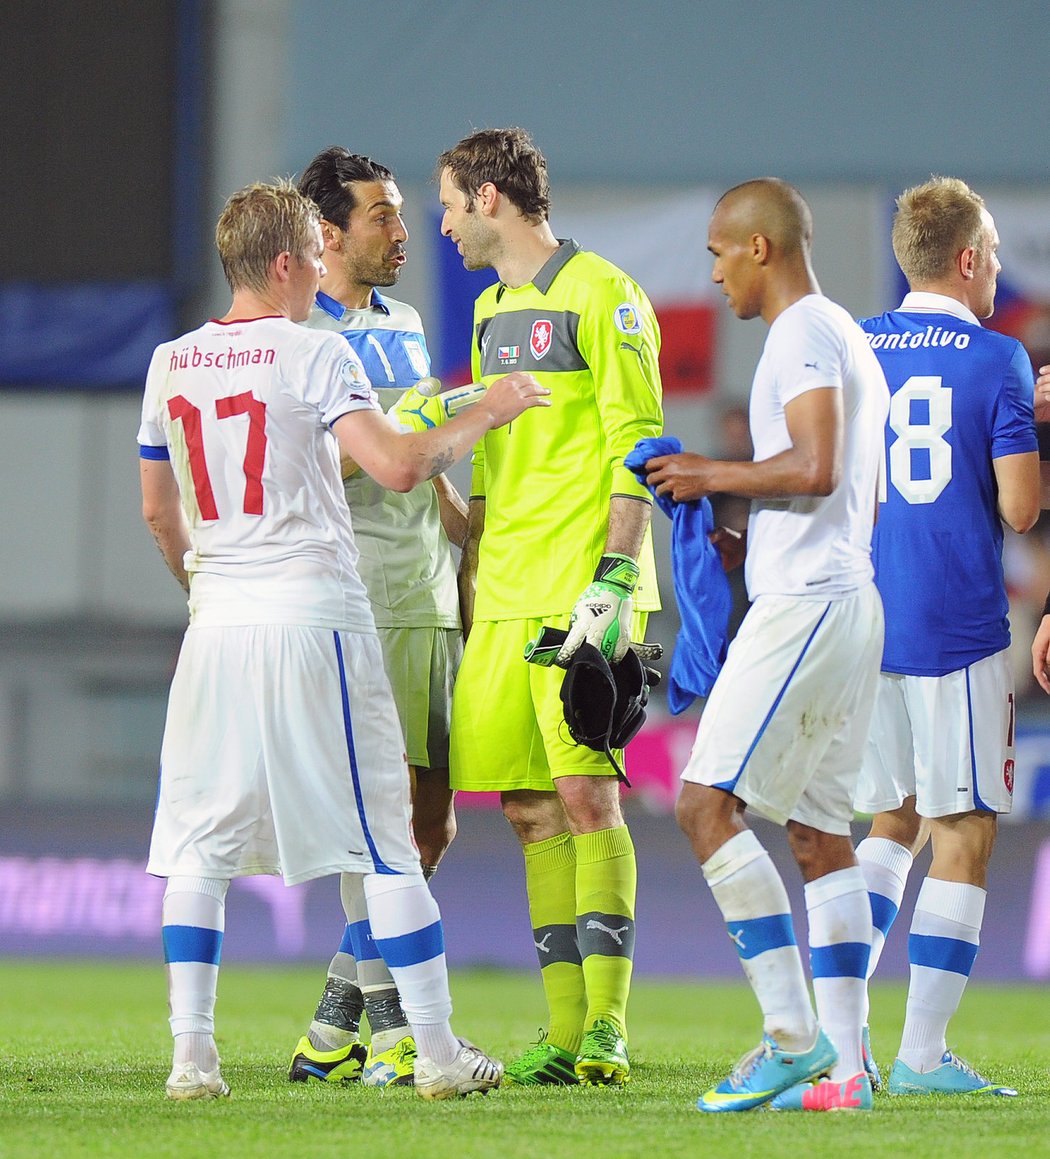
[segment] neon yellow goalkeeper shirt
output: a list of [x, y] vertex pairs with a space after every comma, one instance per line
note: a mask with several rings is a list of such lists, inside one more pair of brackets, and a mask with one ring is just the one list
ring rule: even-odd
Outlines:
[[[568, 613], [588, 583], [605, 548], [611, 497], [625, 495], [650, 503], [649, 494], [622, 462], [638, 439], [662, 433], [658, 322], [646, 295], [634, 281], [608, 261], [565, 240], [530, 284], [515, 289], [499, 284], [488, 288], [475, 303], [472, 363], [475, 379], [487, 383], [515, 369], [530, 372], [551, 391], [551, 407], [530, 409], [508, 425], [488, 433], [474, 451], [471, 496], [486, 500], [485, 524], [480, 544], [474, 616], [477, 620], [539, 618]], [[645, 612], [660, 607], [650, 533], [640, 555], [641, 576], [635, 595], [635, 609]]]

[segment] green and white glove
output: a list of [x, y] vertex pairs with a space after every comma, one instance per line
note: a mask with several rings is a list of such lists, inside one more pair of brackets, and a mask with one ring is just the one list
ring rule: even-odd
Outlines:
[[633, 606], [632, 598], [639, 576], [639, 567], [633, 559], [622, 554], [608, 553], [601, 557], [592, 582], [578, 599], [571, 615], [568, 634], [555, 662], [564, 667], [584, 641], [597, 648], [609, 663], [615, 663], [622, 658], [629, 645]]
[[441, 392], [441, 383], [436, 378], [428, 377], [420, 380], [401, 397], [390, 410], [404, 430], [421, 432], [442, 425], [461, 410], [477, 401], [484, 393], [486, 388], [480, 384], [473, 384]]

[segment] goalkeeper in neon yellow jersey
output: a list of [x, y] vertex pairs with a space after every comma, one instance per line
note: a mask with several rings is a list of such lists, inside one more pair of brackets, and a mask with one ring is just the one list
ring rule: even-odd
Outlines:
[[523, 663], [523, 649], [544, 625], [568, 630], [562, 662], [585, 640], [616, 661], [631, 637], [641, 640], [647, 613], [659, 607], [649, 534], [650, 497], [622, 462], [637, 440], [662, 430], [658, 324], [645, 294], [627, 275], [597, 255], [555, 238], [550, 228], [546, 162], [523, 129], [475, 132], [438, 158], [443, 234], [456, 244], [467, 268], [495, 267], [501, 282], [482, 293], [474, 309], [473, 378], [485, 384], [512, 369], [528, 370], [552, 391], [550, 409], [523, 416], [475, 448], [466, 540], [460, 572], [461, 604], [469, 634], [453, 698], [450, 781], [460, 791], [500, 791], [503, 811], [523, 846], [532, 927], [549, 1011], [548, 1030], [506, 1070], [508, 1080], [522, 1084], [624, 1083], [630, 1077], [626, 1014], [634, 948], [635, 854], [620, 808], [617, 779], [605, 755], [573, 744], [566, 736], [559, 693], [561, 672]]

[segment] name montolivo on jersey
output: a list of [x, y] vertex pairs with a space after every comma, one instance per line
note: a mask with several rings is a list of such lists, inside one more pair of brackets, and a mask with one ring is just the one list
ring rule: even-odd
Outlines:
[[944, 330], [939, 326], [927, 326], [923, 332], [901, 333], [868, 333], [866, 336], [872, 349], [894, 350], [912, 349], [924, 347], [946, 347], [953, 346], [960, 351], [966, 349], [970, 343], [970, 335], [952, 330]]
[[227, 350], [218, 352], [200, 351], [197, 345], [173, 349], [170, 355], [169, 364], [169, 371], [202, 368], [213, 368], [221, 370], [232, 370], [242, 367], [256, 365], [272, 365], [276, 358], [276, 351], [272, 348], [260, 348], [236, 349], [231, 346]]

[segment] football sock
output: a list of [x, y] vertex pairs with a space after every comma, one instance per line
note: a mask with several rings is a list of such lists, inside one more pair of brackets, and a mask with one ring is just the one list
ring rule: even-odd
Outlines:
[[420, 873], [391, 875], [369, 874], [364, 879], [369, 925], [376, 945], [392, 975], [406, 1016], [420, 1051], [439, 1064], [449, 1063], [458, 1053], [459, 1043], [451, 1031], [449, 1020], [452, 1011], [440, 911]]
[[579, 1048], [587, 1002], [576, 925], [576, 849], [572, 836], [566, 832], [548, 839], [524, 845], [525, 875], [530, 917], [549, 1014], [547, 1041], [575, 1055]]
[[868, 837], [857, 846], [856, 854], [867, 884], [872, 914], [872, 948], [868, 972], [869, 979], [874, 973], [890, 929], [897, 916], [913, 860], [911, 853], [907, 848], [890, 839]]
[[977, 886], [928, 878], [922, 884], [916, 903], [908, 943], [910, 967], [910, 980], [904, 1028], [899, 1056], [906, 1065], [920, 1073], [938, 1066], [946, 1049], [947, 1024], [958, 1007], [977, 953], [987, 891]]
[[795, 935], [786, 889], [772, 861], [751, 830], [742, 831], [725, 843], [700, 867], [721, 911], [745, 973], [762, 1010], [764, 1030], [784, 1049], [792, 1052], [810, 1049], [816, 1037], [817, 1028]]
[[401, 1005], [395, 981], [374, 940], [369, 920], [363, 876], [359, 874], [343, 874], [341, 880], [341, 898], [347, 918], [353, 953], [357, 968], [357, 979], [370, 1028], [373, 1051], [381, 1052], [409, 1033], [408, 1021]]
[[162, 938], [167, 972], [171, 1030], [174, 1038], [174, 1062], [179, 1063], [193, 1062], [203, 1071], [213, 1071], [219, 1062], [214, 1039], [214, 1011], [224, 925], [224, 909], [229, 880], [179, 876], [168, 878], [162, 905]]
[[[889, 932], [898, 914], [913, 861], [912, 853], [904, 846], [890, 839], [868, 837], [857, 846], [856, 855], [867, 885], [872, 916], [872, 939], [868, 970], [868, 979], [874, 975]], [[868, 1023], [869, 999], [866, 989], [865, 998], [864, 1023]]]
[[824, 875], [804, 886], [808, 918], [811, 970], [818, 1020], [838, 1051], [839, 1059], [830, 1076], [833, 1082], [842, 1082], [863, 1070], [861, 1035], [867, 1011], [866, 983], [871, 940], [872, 922], [865, 875], [858, 865]]
[[589, 1028], [598, 1017], [610, 1021], [626, 1036], [626, 1009], [632, 975], [635, 938], [634, 919], [637, 877], [635, 849], [626, 825], [574, 836], [576, 868], [576, 934], [582, 965], [587, 1004], [584, 1026]]
[[363, 998], [356, 981], [357, 971], [352, 945], [351, 926], [345, 925], [341, 946], [330, 963], [326, 983], [308, 1032], [309, 1043], [317, 1050], [327, 1052], [343, 1048], [359, 1039], [360, 1019], [363, 1009]]

